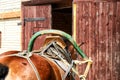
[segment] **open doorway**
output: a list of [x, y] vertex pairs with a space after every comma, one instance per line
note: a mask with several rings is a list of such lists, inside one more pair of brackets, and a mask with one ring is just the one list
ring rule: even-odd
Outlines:
[[68, 0], [70, 1], [66, 1], [66, 5], [65, 2], [63, 7], [62, 3], [61, 4], [62, 6], [59, 6], [59, 8], [57, 4], [57, 7], [54, 5], [53, 4], [52, 11], [52, 29], [56, 29], [61, 30], [71, 35], [72, 35], [72, 0]]

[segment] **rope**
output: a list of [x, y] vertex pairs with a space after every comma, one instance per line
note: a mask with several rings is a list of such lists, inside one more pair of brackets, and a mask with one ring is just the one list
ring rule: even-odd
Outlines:
[[28, 53], [25, 51], [15, 54], [12, 54], [8, 55], [0, 56], [0, 58], [11, 57], [15, 56], [20, 57], [26, 59], [31, 66], [34, 71], [37, 78], [37, 80], [41, 80], [40, 76], [38, 71], [33, 63], [30, 58], [32, 55], [32, 53]]
[[[85, 80], [85, 79], [87, 75], [89, 70], [92, 63], [92, 60], [88, 58], [83, 61], [76, 60], [72, 60], [72, 58], [70, 62], [70, 58], [69, 60], [70, 56], [70, 54], [69, 56], [67, 52], [64, 51], [67, 51], [62, 48], [58, 46], [60, 45], [57, 45], [54, 41], [52, 42], [45, 47], [39, 54], [40, 55], [45, 57], [46, 56], [48, 58], [52, 59], [56, 59], [62, 62], [64, 63], [62, 64], [65, 64], [68, 68], [69, 69], [65, 70], [65, 73], [63, 77], [62, 76], [62, 80], [65, 80], [66, 76], [67, 78], [68, 73], [72, 71], [73, 73], [77, 75], [80, 79], [81, 80]], [[80, 73], [74, 68], [76, 67], [72, 67], [78, 64], [80, 65], [85, 63], [87, 63], [87, 66], [85, 71], [83, 75], [78, 74]], [[59, 63], [58, 65], [62, 70], [63, 68], [62, 69]], [[64, 56], [65, 57], [62, 56], [63, 54]], [[48, 54], [45, 54], [46, 53]]]

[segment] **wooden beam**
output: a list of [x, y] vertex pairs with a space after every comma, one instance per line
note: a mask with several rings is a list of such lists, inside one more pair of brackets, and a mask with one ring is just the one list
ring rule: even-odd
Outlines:
[[83, 1], [84, 2], [88, 1], [97, 2], [115, 2], [120, 1], [120, 0], [72, 0], [75, 2]]
[[73, 28], [72, 26], [73, 30], [73, 37], [76, 42], [76, 16], [77, 10], [77, 6], [74, 2], [73, 7]]
[[57, 3], [65, 0], [31, 0], [31, 2], [38, 4], [46, 4], [53, 3]]
[[53, 9], [61, 9], [68, 8], [72, 7], [72, 0], [65, 0], [58, 3], [54, 4], [53, 5]]
[[53, 8], [58, 9], [67, 8], [65, 7], [69, 8], [67, 7], [72, 7], [72, 1], [74, 0], [22, 0], [22, 4], [25, 5], [39, 5], [48, 4], [52, 4], [53, 6]]
[[23, 5], [35, 5], [48, 4], [52, 4], [62, 2], [64, 0], [23, 0], [21, 1]]
[[21, 0], [21, 2], [25, 2], [30, 1], [32, 0]]
[[8, 19], [15, 18], [19, 18], [21, 15], [21, 11], [19, 10], [20, 11], [16, 11], [6, 12], [0, 13], [0, 19]]

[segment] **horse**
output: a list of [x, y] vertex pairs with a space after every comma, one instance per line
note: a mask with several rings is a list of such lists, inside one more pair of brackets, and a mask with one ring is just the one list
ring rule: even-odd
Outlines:
[[[40, 51], [34, 51], [30, 53], [24, 54], [25, 53], [27, 52], [24, 51], [10, 51], [0, 54], [0, 80], [62, 80], [62, 75], [63, 77], [64, 71], [52, 60], [49, 59], [51, 58], [46, 58], [45, 56], [41, 56], [35, 53], [37, 53]], [[26, 54], [33, 54], [29, 57], [28, 56], [28, 55]], [[66, 78], [66, 80], [70, 80], [70, 78]], [[27, 58], [30, 58], [28, 59], [30, 60], [29, 62]], [[73, 51], [72, 47], [71, 50], [72, 51]], [[36, 70], [33, 69], [36, 68]], [[58, 40], [57, 42], [59, 42]], [[32, 66], [31, 64], [32, 62]], [[37, 71], [37, 75], [36, 73]], [[55, 37], [54, 38], [55, 40]], [[45, 44], [46, 46], [46, 43]]]
[[[0, 80], [37, 80], [37, 78], [35, 72], [28, 61], [24, 58], [23, 58], [16, 56], [11, 56], [5, 57], [5, 56], [13, 54], [19, 53], [19, 51], [9, 51], [7, 52], [6, 52], [0, 55]], [[57, 65], [52, 61], [45, 58], [36, 54], [33, 54], [30, 58], [32, 62], [35, 66], [38, 71], [38, 75], [40, 75], [41, 80], [62, 80], [61, 78], [61, 74], [59, 69]]]
[[[73, 49], [77, 46], [70, 38], [70, 40], [66, 42], [63, 38], [57, 36], [48, 37], [45, 41], [43, 47], [38, 50], [33, 50], [32, 52], [33, 44], [34, 43], [30, 43], [35, 41], [34, 40], [39, 36], [38, 35], [37, 36], [30, 40], [30, 42], [28, 49], [29, 50], [21, 51], [8, 51], [1, 54], [0, 55], [0, 80], [75, 80], [75, 73], [80, 79], [81, 80], [85, 80], [87, 74], [92, 61], [87, 59], [87, 61], [81, 62], [79, 63], [84, 63], [88, 62], [89, 65], [88, 66], [86, 72], [85, 70], [85, 75], [80, 76], [77, 70], [73, 67], [77, 66], [74, 64], [79, 62], [72, 59], [72, 56], [74, 55], [74, 51]], [[46, 32], [50, 33], [53, 32], [57, 32], [53, 30], [54, 31], [46, 31], [40, 32], [40, 34]], [[73, 42], [72, 46], [69, 44], [67, 43], [69, 42]], [[79, 52], [81, 50], [77, 48], [76, 48]], [[83, 58], [85, 55], [81, 54]], [[58, 33], [60, 32], [58, 31], [57, 31]], [[73, 57], [74, 59], [75, 57], [75, 56]], [[69, 36], [68, 34], [67, 36]], [[31, 46], [32, 44], [32, 48]]]

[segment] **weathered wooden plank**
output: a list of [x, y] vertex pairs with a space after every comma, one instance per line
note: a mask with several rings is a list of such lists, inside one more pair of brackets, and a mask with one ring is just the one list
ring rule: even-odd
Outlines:
[[111, 37], [112, 34], [111, 33], [112, 26], [110, 25], [112, 25], [111, 21], [113, 20], [109, 19], [109, 12], [112, 11], [113, 7], [113, 4], [109, 5], [111, 4], [106, 4], [107, 7], [108, 5], [108, 9], [106, 9], [106, 25], [107, 31], [106, 36], [107, 34], [106, 39], [107, 39], [106, 42], [106, 46], [107, 50], [106, 48], [106, 53], [109, 53], [109, 55], [106, 55], [106, 62], [108, 66], [106, 66], [106, 80], [110, 80], [112, 78], [111, 74], [112, 76], [112, 68], [111, 70], [112, 64], [111, 65], [112, 62], [112, 53], [111, 49], [112, 51], [111, 44], [112, 40], [111, 42], [112, 35]]
[[106, 35], [107, 31], [106, 30], [106, 13], [105, 15], [106, 5], [105, 7], [106, 3], [102, 2], [103, 3], [99, 3], [99, 15], [98, 13], [99, 17], [99, 29], [98, 27], [99, 31], [99, 38], [98, 36], [99, 40], [99, 47], [98, 45], [99, 53], [99, 63], [98, 61], [99, 65], [99, 75], [98, 79], [106, 80], [106, 54], [107, 56], [106, 49], [107, 49], [106, 46], [106, 40], [107, 42]]
[[31, 2], [39, 4], [45, 4], [52, 3], [56, 3], [64, 1], [65, 0], [31, 0]]
[[[94, 46], [97, 46], [96, 41], [97, 41], [95, 37], [96, 37], [95, 32], [96, 31], [95, 28], [95, 17], [96, 13], [95, 15], [95, 9], [92, 9], [96, 7], [92, 4], [94, 3], [89, 3], [88, 1], [89, 6], [88, 7], [88, 16], [89, 14], [88, 18], [89, 18], [88, 24], [89, 22], [88, 27], [90, 28], [86, 29], [89, 31], [87, 31], [88, 35], [88, 39], [87, 37], [88, 41], [86, 44], [87, 45], [88, 45], [87, 49], [88, 47], [88, 52], [86, 53], [88, 53], [90, 57], [95, 57], [91, 59], [94, 61], [96, 60], [97, 62], [97, 47]], [[96, 69], [98, 65], [97, 64], [96, 62], [92, 64], [94, 65], [91, 67], [92, 68], [89, 73], [88, 80], [90, 80], [92, 76], [94, 76], [93, 79], [95, 79], [96, 75], [95, 77], [95, 72], [98, 70]], [[93, 66], [96, 66], [95, 69]], [[91, 20], [92, 19], [94, 20]], [[93, 49], [93, 47], [94, 47], [94, 48]], [[91, 53], [93, 54], [90, 54]]]
[[[92, 66], [92, 70], [96, 70], [95, 71], [94, 75], [91, 76], [91, 74], [90, 75], [91, 77], [89, 78], [92, 79], [93, 77], [94, 80], [98, 80], [99, 78], [98, 79], [99, 75], [99, 62], [98, 64], [99, 60], [99, 47], [98, 49], [99, 43], [99, 17], [96, 13], [99, 13], [99, 3], [95, 3], [91, 4], [95, 7], [93, 9], [91, 9], [95, 11], [95, 15], [94, 14], [92, 25], [95, 26], [95, 53], [92, 53], [92, 55], [96, 54], [96, 56], [92, 57], [95, 63], [94, 64], [93, 62], [94, 66]], [[95, 69], [94, 68], [95, 65]], [[91, 11], [91, 13], [92, 13], [92, 12]], [[92, 43], [93, 43], [93, 42], [92, 41]]]
[[72, 1], [74, 0], [31, 0], [25, 1], [23, 0], [22, 3], [22, 4], [27, 5], [41, 5], [48, 4], [52, 4], [53, 9], [61, 9], [65, 8], [72, 7]]
[[[77, 16], [76, 22], [77, 20], [76, 25], [77, 27], [76, 28], [77, 36], [76, 34], [77, 43], [80, 44], [83, 42], [84, 42], [84, 32], [83, 23], [84, 19], [80, 17], [83, 16], [83, 13], [81, 13], [83, 10], [83, 5], [84, 4], [80, 3], [78, 4], [77, 5], [77, 11], [76, 18]], [[85, 69], [83, 65], [82, 64], [79, 68], [78, 66], [79, 73], [82, 74], [83, 74], [83, 73]], [[80, 47], [83, 51], [85, 45], [84, 45]], [[82, 60], [80, 56], [78, 56], [78, 59]], [[81, 31], [82, 34], [80, 34]], [[78, 78], [77, 80], [79, 80]], [[79, 13], [79, 14], [78, 15], [78, 13]]]
[[28, 1], [32, 3], [33, 4], [47, 4], [50, 3], [48, 4], [53, 3], [57, 3], [62, 1], [64, 0], [20, 0], [23, 2], [28, 2]]
[[120, 67], [119, 69], [120, 65], [120, 58], [119, 60], [120, 54], [120, 42], [119, 44], [120, 38], [120, 30], [117, 29], [120, 29], [119, 22], [120, 24], [120, 19], [119, 21], [120, 17], [119, 12], [120, 11], [119, 7], [120, 9], [120, 4], [118, 3], [115, 4], [116, 7], [114, 7], [114, 12], [117, 12], [115, 13], [114, 14], [114, 18], [113, 16], [114, 23], [114, 27], [112, 29], [112, 54], [113, 52], [112, 57], [113, 55], [112, 60], [112, 71], [113, 75], [112, 79], [117, 80], [119, 80], [120, 78], [118, 75], [120, 75], [120, 71], [119, 73], [120, 69], [119, 71]]
[[120, 0], [74, 0], [74, 2], [80, 2], [80, 1], [84, 2], [88, 1], [93, 2], [115, 2], [120, 1]]
[[62, 9], [72, 7], [72, 1], [74, 0], [64, 0], [58, 3], [54, 4], [53, 5], [53, 9]]
[[[23, 4], [22, 12], [23, 10], [22, 17], [23, 15], [22, 21], [23, 31], [24, 29], [23, 34], [23, 39], [24, 37], [23, 41], [24, 39], [23, 44], [23, 49], [27, 49], [29, 41], [33, 34], [38, 31], [42, 29], [46, 29], [51, 28], [51, 5], [36, 6], [24, 6]], [[39, 18], [37, 17], [42, 17], [46, 18], [45, 21], [36, 21], [28, 22], [24, 22], [24, 18]], [[36, 43], [36, 41], [35, 40], [35, 45], [34, 49], [38, 49], [40, 47], [42, 40], [42, 38], [38, 38]], [[39, 43], [39, 47], [38, 45]]]
[[21, 11], [11, 11], [13, 12], [8, 12], [0, 13], [0, 19], [5, 19], [16, 18], [20, 18], [21, 14]]
[[[77, 20], [76, 24], [77, 28], [76, 27], [77, 38], [76, 36], [77, 40], [78, 43], [82, 42], [86, 42], [86, 44], [85, 44], [81, 47], [85, 53], [91, 57], [92, 57], [93, 63], [93, 64], [88, 77], [87, 79], [90, 80], [119, 80], [120, 70], [119, 66], [120, 64], [120, 54], [119, 56], [120, 50], [120, 43], [119, 45], [120, 37], [120, 30], [118, 26], [120, 26], [120, 14], [119, 16], [120, 8], [120, 3], [118, 2], [109, 2], [105, 1], [99, 2], [94, 2], [90, 1], [82, 2], [81, 1], [76, 3], [77, 5]], [[86, 66], [82, 66], [82, 68], [79, 67], [78, 69], [80, 72], [81, 73], [85, 67]], [[80, 56], [79, 59], [81, 59]]]
[[[117, 17], [116, 20], [116, 45], [117, 43], [116, 48], [117, 59], [116, 62], [116, 67], [117, 75], [120, 75], [120, 13], [119, 15], [120, 11], [120, 2], [117, 2], [117, 6], [116, 17]], [[117, 76], [117, 79], [120, 80], [120, 76]]]

